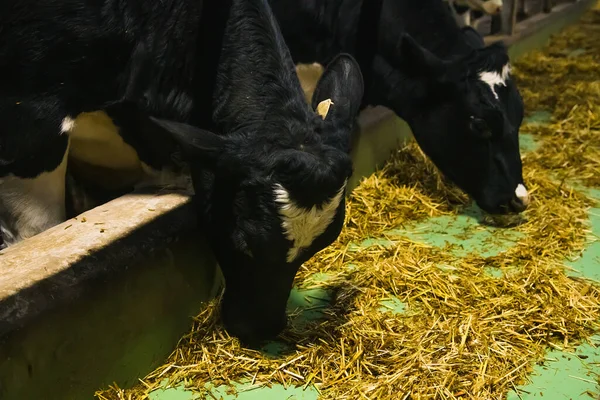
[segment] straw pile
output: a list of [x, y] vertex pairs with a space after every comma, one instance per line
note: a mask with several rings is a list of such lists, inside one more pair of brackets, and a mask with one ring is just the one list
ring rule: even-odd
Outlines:
[[[409, 240], [406, 236], [387, 236], [396, 243], [392, 247], [373, 246], [358, 251], [349, 245], [371, 237], [385, 237], [387, 230], [435, 216], [459, 214], [468, 201], [462, 193], [442, 179], [413, 143], [398, 151], [382, 170], [363, 181], [348, 201], [346, 226], [338, 241], [300, 269], [298, 285], [327, 288], [334, 297], [321, 320], [305, 324], [292, 324], [281, 337], [291, 349], [286, 355], [269, 357], [257, 351], [241, 348], [237, 340], [229, 338], [218, 323], [218, 299], [206, 306], [165, 364], [129, 391], [114, 387], [96, 394], [99, 399], [143, 399], [167, 377], [173, 385], [182, 383], [201, 392], [207, 382], [217, 385], [242, 380], [250, 381], [254, 387], [278, 383], [286, 385], [316, 385], [323, 399], [401, 399], [406, 398], [499, 399], [527, 377], [534, 362], [542, 362], [544, 352], [550, 348], [571, 348], [597, 331], [600, 312], [600, 288], [593, 283], [569, 276], [563, 261], [583, 248], [588, 230], [587, 210], [594, 202], [566, 184], [575, 177], [588, 186], [600, 186], [600, 77], [600, 10], [589, 11], [581, 25], [565, 30], [543, 51], [528, 55], [514, 67], [528, 110], [547, 109], [554, 114], [550, 126], [524, 126], [523, 131], [530, 132], [542, 141], [542, 145], [524, 158], [525, 178], [534, 199], [522, 223], [511, 228], [527, 235], [512, 248], [497, 256], [484, 258], [476, 254], [458, 258], [448, 251]], [[407, 306], [404, 314], [381, 312], [381, 301], [394, 295]], [[333, 277], [326, 281], [315, 281], [314, 272], [326, 272]], [[586, 52], [578, 57], [568, 57], [570, 49], [584, 48]], [[503, 272], [499, 278], [485, 272], [485, 266]]]

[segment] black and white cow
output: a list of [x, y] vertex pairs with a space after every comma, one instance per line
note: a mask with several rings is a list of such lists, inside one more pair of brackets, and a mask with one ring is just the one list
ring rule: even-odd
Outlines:
[[503, 0], [445, 0], [453, 13], [458, 24], [462, 27], [470, 26], [477, 30], [479, 24], [483, 19], [484, 16], [497, 16], [502, 12], [503, 4]]
[[156, 170], [169, 165], [169, 159], [180, 147], [190, 166], [201, 221], [226, 279], [226, 290], [222, 305], [222, 319], [231, 333], [248, 342], [276, 335], [285, 326], [285, 307], [298, 266], [335, 240], [343, 225], [345, 187], [353, 169], [349, 155], [350, 135], [363, 93], [363, 79], [356, 61], [347, 54], [332, 59], [318, 84], [310, 107], [305, 100], [292, 60], [266, 0], [168, 0], [157, 2], [138, 0], [7, 0], [0, 3], [0, 226], [9, 244], [35, 234], [63, 220], [66, 158], [78, 115], [105, 109], [118, 126], [127, 124], [123, 138], [147, 165]]
[[408, 123], [419, 145], [442, 172], [474, 199], [483, 210], [495, 214], [524, 211], [530, 201], [523, 181], [518, 134], [524, 111], [521, 97], [511, 76], [508, 53], [501, 42], [486, 46], [481, 36], [471, 28], [459, 28], [444, 0], [372, 0], [368, 2], [361, 0], [270, 0], [273, 9], [295, 62], [306, 64], [315, 62], [324, 64], [340, 51], [352, 53], [360, 63], [365, 82], [364, 105], [382, 105], [391, 109]]

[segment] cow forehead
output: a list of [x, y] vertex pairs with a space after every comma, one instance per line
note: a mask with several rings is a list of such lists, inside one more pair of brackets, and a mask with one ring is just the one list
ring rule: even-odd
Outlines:
[[279, 208], [279, 215], [281, 219], [281, 225], [287, 239], [292, 242], [292, 246], [288, 251], [287, 258], [287, 262], [292, 262], [299, 254], [301, 250], [310, 246], [316, 238], [323, 234], [333, 221], [340, 205], [344, 194], [347, 183], [347, 179], [332, 198], [319, 205], [314, 205], [310, 208], [299, 206], [291, 197], [289, 191], [279, 184], [275, 185], [274, 190], [275, 200]]
[[496, 87], [501, 86], [506, 86], [506, 83], [509, 78], [511, 72], [511, 68], [510, 63], [506, 63], [500, 70], [485, 70], [479, 72], [478, 77], [480, 81], [488, 86], [496, 99], [499, 99], [498, 95], [496, 91]]

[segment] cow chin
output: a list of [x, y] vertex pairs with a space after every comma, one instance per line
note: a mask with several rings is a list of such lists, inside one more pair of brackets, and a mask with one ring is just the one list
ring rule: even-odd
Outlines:
[[278, 335], [286, 326], [287, 321], [286, 310], [287, 301], [292, 288], [295, 272], [287, 265], [277, 269], [266, 269], [242, 272], [239, 276], [226, 276], [226, 286], [221, 305], [221, 318], [224, 326], [228, 333], [238, 338], [245, 345], [253, 347], [258, 345], [262, 342], [272, 339]]
[[480, 209], [486, 213], [492, 215], [505, 215], [513, 212], [508, 208], [507, 203], [501, 202], [503, 203], [493, 203], [485, 201], [475, 199], [475, 202]]
[[[222, 321], [225, 328], [229, 334], [238, 338], [243, 345], [250, 347], [256, 347], [265, 341], [273, 339], [286, 328], [287, 320], [285, 310], [276, 312], [261, 310], [251, 309], [230, 303], [224, 302], [222, 305]], [[245, 313], [240, 310], [246, 311]]]
[[475, 202], [480, 209], [486, 213], [490, 215], [496, 216], [514, 214], [518, 214], [525, 210], [526, 206], [517, 201], [511, 197], [507, 197], [500, 200], [497, 198], [474, 198]]
[[286, 301], [279, 299], [279, 301], [270, 303], [258, 300], [256, 295], [241, 296], [237, 293], [227, 292], [227, 288], [223, 299], [221, 312], [223, 325], [230, 335], [237, 337], [243, 344], [252, 347], [257, 346], [263, 342], [274, 338], [286, 328], [287, 319], [285, 309]]

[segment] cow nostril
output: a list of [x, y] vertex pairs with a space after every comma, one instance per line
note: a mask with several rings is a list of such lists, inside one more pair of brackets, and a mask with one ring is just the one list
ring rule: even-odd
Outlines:
[[527, 204], [524, 203], [522, 199], [516, 197], [511, 200], [511, 206], [513, 210], [517, 212], [521, 212], [525, 210], [527, 208]]

